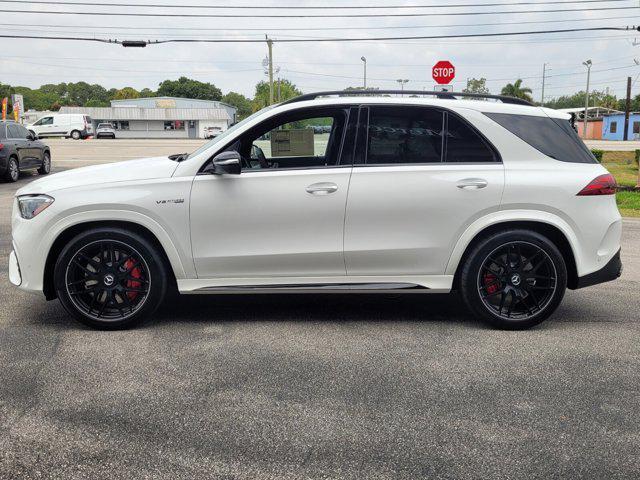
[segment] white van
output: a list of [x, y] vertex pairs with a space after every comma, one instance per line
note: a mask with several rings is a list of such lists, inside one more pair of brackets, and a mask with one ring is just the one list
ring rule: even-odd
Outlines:
[[78, 114], [53, 114], [41, 118], [32, 124], [26, 126], [30, 131], [39, 137], [51, 137], [58, 136], [68, 138], [70, 137], [76, 140], [93, 135], [92, 119], [88, 115]]

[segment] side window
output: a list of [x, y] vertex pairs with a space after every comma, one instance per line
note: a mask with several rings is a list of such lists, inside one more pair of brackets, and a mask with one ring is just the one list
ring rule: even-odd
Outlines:
[[239, 152], [243, 158], [246, 169], [268, 169], [313, 168], [333, 166], [339, 164], [340, 147], [347, 118], [346, 110], [327, 109], [306, 114], [299, 112], [284, 116], [281, 120], [269, 121], [243, 136], [240, 141]]
[[20, 125], [17, 125], [18, 130], [19, 138], [22, 138], [27, 139], [29, 132], [27, 129]]
[[18, 128], [18, 125], [14, 124], [7, 124], [7, 134], [8, 138], [16, 139], [21, 138], [20, 132]]
[[367, 136], [367, 164], [400, 164], [433, 163], [442, 161], [442, 144], [443, 112], [435, 109], [418, 107], [400, 107], [374, 106], [370, 108]]
[[0, 122], [0, 139], [2, 139], [6, 138], [6, 129], [5, 124]]
[[447, 162], [496, 162], [496, 157], [493, 151], [482, 138], [481, 136], [462, 120], [455, 115], [449, 113], [447, 124], [446, 159]]
[[43, 117], [34, 124], [35, 125], [48, 125], [53, 124], [53, 117]]

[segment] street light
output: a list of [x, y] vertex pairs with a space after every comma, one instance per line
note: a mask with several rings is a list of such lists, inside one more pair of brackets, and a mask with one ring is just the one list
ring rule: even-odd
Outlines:
[[[404, 85], [410, 81], [407, 79], [397, 79], [399, 80], [395, 80], [400, 84], [401, 88], [401, 91], [404, 91]], [[404, 95], [402, 94], [401, 94], [402, 96]]]
[[584, 115], [583, 122], [584, 120], [583, 127], [583, 139], [586, 139], [587, 135], [587, 119], [589, 103], [589, 99], [590, 77], [590, 71], [592, 66], [592, 62], [590, 59], [582, 63], [587, 67], [587, 76], [586, 97]]
[[367, 62], [366, 57], [362, 56], [361, 59], [361, 61], [363, 61], [364, 72], [363, 81], [363, 87], [366, 91], [367, 85]]

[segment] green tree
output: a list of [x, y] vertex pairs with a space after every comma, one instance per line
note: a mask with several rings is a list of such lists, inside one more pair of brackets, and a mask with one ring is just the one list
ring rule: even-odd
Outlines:
[[92, 98], [87, 101], [83, 106], [88, 107], [109, 107], [110, 105], [109, 101], [105, 101], [98, 99]]
[[529, 87], [522, 86], [522, 79], [518, 79], [512, 84], [508, 84], [501, 89], [501, 94], [514, 97], [533, 102], [531, 95], [532, 91]]
[[149, 88], [145, 88], [140, 91], [140, 97], [143, 98], [147, 98], [156, 96], [156, 93], [150, 89]]
[[230, 92], [222, 97], [222, 101], [237, 108], [238, 119], [242, 119], [251, 114], [252, 110], [252, 103], [250, 99], [241, 94], [234, 92]]
[[470, 78], [467, 83], [467, 87], [462, 91], [465, 93], [490, 94], [490, 89], [486, 86], [486, 78], [482, 78], [478, 79], [474, 78]]
[[165, 80], [160, 84], [157, 92], [158, 96], [169, 96], [208, 100], [221, 100], [222, 96], [221, 90], [211, 83], [206, 83], [185, 77], [181, 77], [177, 80]]
[[[277, 99], [278, 92], [278, 88], [280, 89], [280, 101], [284, 101], [303, 94], [291, 81], [284, 79], [280, 79], [280, 86], [278, 87], [278, 83], [274, 81], [274, 100]], [[252, 110], [255, 112], [269, 105], [269, 83], [265, 81], [262, 81], [257, 84], [253, 101]]]
[[114, 98], [116, 100], [135, 99], [140, 97], [140, 93], [135, 89], [131, 87], [125, 87], [120, 89], [115, 93]]

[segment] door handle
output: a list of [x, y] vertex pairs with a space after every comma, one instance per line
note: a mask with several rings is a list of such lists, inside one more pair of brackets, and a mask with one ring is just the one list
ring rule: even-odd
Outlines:
[[338, 186], [334, 183], [328, 182], [321, 182], [310, 185], [306, 187], [306, 192], [313, 195], [326, 195], [334, 193], [338, 190]]
[[461, 189], [480, 189], [484, 188], [488, 186], [488, 182], [484, 179], [478, 178], [468, 178], [459, 181], [456, 186]]

